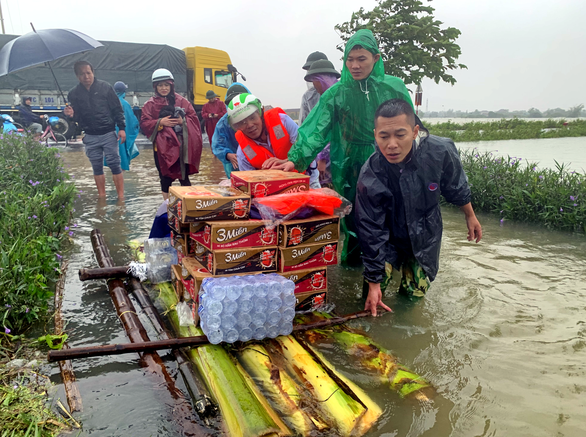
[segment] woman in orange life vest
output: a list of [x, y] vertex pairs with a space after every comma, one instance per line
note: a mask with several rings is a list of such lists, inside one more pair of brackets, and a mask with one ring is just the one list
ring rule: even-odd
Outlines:
[[[236, 132], [236, 139], [239, 145], [237, 155], [239, 170], [244, 171], [261, 169], [264, 162], [269, 158], [285, 159], [292, 145], [297, 140], [297, 124], [280, 108], [274, 108], [265, 112], [259, 99], [252, 94], [244, 93], [233, 98], [227, 108], [229, 123]], [[315, 160], [305, 172], [310, 176], [310, 188], [320, 188], [319, 181], [319, 174]]]

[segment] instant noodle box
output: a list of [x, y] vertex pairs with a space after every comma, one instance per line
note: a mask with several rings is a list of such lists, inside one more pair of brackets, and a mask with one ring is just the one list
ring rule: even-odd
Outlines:
[[212, 251], [206, 248], [198, 242], [196, 242], [195, 253], [195, 259], [201, 263], [208, 271], [214, 275], [226, 275], [240, 273], [265, 272], [275, 272], [277, 269], [277, 246], [246, 248], [238, 248]]
[[193, 299], [191, 300], [198, 301], [198, 296], [195, 290], [195, 281], [192, 275], [187, 271], [183, 271], [182, 265], [173, 265], [171, 269], [171, 274], [172, 282], [176, 292], [177, 296], [180, 301]]
[[279, 246], [284, 247], [290, 247], [305, 244], [312, 244], [336, 241], [339, 239], [339, 217], [333, 216], [319, 215], [307, 219], [286, 221], [279, 225]]
[[288, 272], [280, 272], [278, 274], [294, 282], [295, 284], [295, 288], [294, 293], [296, 294], [320, 291], [327, 291], [327, 267], [321, 267], [321, 268]]
[[177, 233], [171, 230], [170, 234], [171, 242], [172, 246], [179, 252], [184, 256], [191, 255], [195, 253], [195, 243], [190, 237], [190, 233], [183, 234]]
[[172, 186], [169, 191], [169, 199], [168, 212], [173, 215], [179, 218], [182, 223], [187, 223], [210, 220], [229, 220], [244, 219], [248, 218], [250, 206], [250, 197], [241, 191], [230, 187], [212, 186]]
[[312, 292], [296, 294], [296, 302], [295, 311], [307, 311], [312, 309], [320, 305], [327, 303], [327, 298], [328, 296], [327, 291], [321, 291], [317, 292]]
[[176, 216], [168, 212], [168, 224], [171, 229], [177, 233], [181, 233], [181, 234], [190, 232], [190, 225], [187, 223], [182, 223], [180, 219]]
[[253, 171], [233, 171], [230, 175], [232, 186], [248, 194], [252, 197], [263, 197], [272, 195], [290, 193], [309, 190], [309, 183], [310, 177], [301, 173], [291, 172], [286, 172], [279, 170], [257, 170]]
[[235, 248], [250, 247], [277, 246], [277, 233], [275, 228], [267, 228], [262, 220], [244, 220], [242, 221], [222, 221], [205, 223], [201, 226], [194, 223], [191, 227], [192, 231], [190, 235], [192, 240], [196, 241], [211, 251]]
[[[193, 280], [193, 289], [196, 297], [197, 297], [203, 280], [208, 277], [225, 276], [235, 276], [233, 275], [212, 275], [208, 269], [207, 269], [200, 263], [194, 258], [190, 257], [183, 258], [182, 264], [188, 272], [190, 276]], [[236, 276], [241, 275], [260, 274], [260, 272], [245, 272], [241, 274], [236, 274]]]
[[337, 242], [326, 243], [307, 245], [303, 245], [287, 248], [279, 248], [279, 272], [288, 272], [309, 269], [337, 264]]

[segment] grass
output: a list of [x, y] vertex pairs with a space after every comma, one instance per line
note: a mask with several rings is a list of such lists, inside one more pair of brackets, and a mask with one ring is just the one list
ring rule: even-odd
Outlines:
[[556, 163], [556, 169], [538, 169], [536, 163], [524, 163], [521, 158], [495, 156], [490, 152], [481, 153], [475, 150], [460, 150], [462, 163], [468, 177], [472, 193], [472, 203], [475, 210], [500, 214], [501, 221], [512, 220], [539, 223], [549, 228], [583, 233], [586, 232], [586, 174], [570, 171], [562, 164]]
[[57, 149], [48, 148], [31, 137], [5, 134], [0, 134], [0, 332], [17, 334], [22, 332], [35, 322], [46, 316], [48, 309], [48, 300], [52, 296], [55, 282], [59, 274], [60, 256], [58, 252], [64, 239], [74, 232], [68, 228], [75, 192], [75, 188], [65, 171]]
[[450, 121], [443, 123], [429, 123], [426, 127], [432, 135], [451, 138], [455, 142], [467, 142], [476, 141], [547, 138], [571, 137], [586, 136], [586, 120], [579, 119], [574, 121], [556, 120], [549, 119], [541, 121], [531, 121], [516, 118], [490, 122], [480, 122], [454, 123]]
[[53, 436], [64, 430], [69, 428], [69, 425], [52, 411], [48, 402], [48, 393], [51, 389], [52, 385], [49, 378], [36, 372], [34, 368], [10, 368], [6, 366], [6, 362], [16, 359], [22, 359], [29, 361], [35, 357], [34, 353], [36, 349], [32, 347], [32, 340], [23, 340], [0, 333], [0, 437], [38, 437]]

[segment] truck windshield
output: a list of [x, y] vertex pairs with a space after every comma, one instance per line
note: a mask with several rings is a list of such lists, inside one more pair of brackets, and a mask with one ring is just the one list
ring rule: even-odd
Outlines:
[[233, 83], [232, 78], [232, 76], [230, 72], [220, 71], [216, 71], [215, 74], [215, 82], [216, 86], [217, 86], [225, 88], [229, 88], [232, 83]]

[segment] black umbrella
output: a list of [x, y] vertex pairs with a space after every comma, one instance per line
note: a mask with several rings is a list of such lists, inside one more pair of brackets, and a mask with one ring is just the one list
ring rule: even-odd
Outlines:
[[60, 93], [65, 103], [66, 100], [49, 62], [58, 59], [70, 55], [94, 49], [104, 45], [87, 35], [71, 29], [47, 29], [36, 31], [33, 26], [33, 31], [8, 42], [0, 51], [0, 76], [1, 76], [46, 62], [50, 68]]

